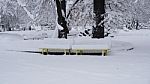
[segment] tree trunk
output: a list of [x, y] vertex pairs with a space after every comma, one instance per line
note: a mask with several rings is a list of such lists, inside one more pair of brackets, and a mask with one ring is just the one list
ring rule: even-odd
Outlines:
[[61, 7], [65, 15], [66, 18], [66, 0], [62, 0], [61, 3]]
[[136, 30], [139, 30], [138, 26], [139, 28], [139, 22], [140, 21], [136, 20]]
[[[94, 13], [95, 13], [95, 21], [96, 23], [95, 24], [96, 24], [96, 27], [93, 27], [93, 38], [104, 38], [104, 26], [103, 23], [101, 23], [104, 20], [104, 16], [101, 15], [105, 13], [105, 9], [104, 6], [105, 6], [105, 0], [94, 0]], [[100, 23], [101, 23], [101, 24]]]
[[67, 35], [69, 32], [67, 25], [67, 23], [65, 19], [65, 16], [63, 16], [62, 11], [63, 10], [65, 14], [66, 10], [65, 5], [66, 4], [65, 0], [62, 0], [60, 3], [60, 0], [54, 0], [56, 1], [57, 11], [58, 19], [57, 20], [59, 25], [63, 27], [63, 30], [58, 30], [58, 35], [59, 33], [58, 38], [66, 38], [67, 40]]

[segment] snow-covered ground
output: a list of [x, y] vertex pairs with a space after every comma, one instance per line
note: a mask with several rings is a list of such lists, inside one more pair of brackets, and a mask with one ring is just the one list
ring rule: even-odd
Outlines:
[[[105, 40], [111, 42], [111, 53], [107, 56], [75, 56], [77, 55], [69, 56], [64, 56], [66, 55], [58, 56], [52, 55], [44, 56], [40, 54], [33, 53], [17, 52], [18, 51], [38, 49], [39, 47], [43, 46], [45, 47], [50, 45], [48, 44], [54, 44], [58, 46], [61, 44], [65, 45], [74, 43], [74, 40], [76, 44], [82, 44], [87, 43], [87, 45], [90, 44], [90, 39], [89, 41], [86, 39], [82, 40], [79, 38], [69, 39], [69, 41], [64, 39], [56, 39], [32, 40], [23, 40], [21, 37], [22, 35], [11, 33], [7, 34], [7, 33], [0, 34], [0, 84], [150, 84], [150, 44], [149, 46], [150, 40], [150, 30], [139, 30], [141, 31], [120, 32], [116, 37], [112, 38], [105, 38]], [[96, 40], [95, 44], [99, 44], [97, 42]], [[13, 41], [11, 37], [15, 38], [14, 39]], [[135, 48], [132, 50], [130, 49]]]

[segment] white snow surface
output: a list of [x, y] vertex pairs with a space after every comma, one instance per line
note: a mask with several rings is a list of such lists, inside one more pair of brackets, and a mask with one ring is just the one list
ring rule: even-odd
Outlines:
[[4, 33], [0, 33], [0, 40], [23, 40], [23, 37], [20, 35], [16, 34]]
[[[69, 46], [71, 44], [82, 45], [86, 43], [87, 46], [91, 44], [93, 44], [91, 40], [92, 39], [86, 39], [76, 38], [67, 40], [63, 39], [56, 39], [32, 40], [6, 40], [2, 39], [1, 35], [5, 36], [10, 38], [10, 34], [0, 34], [1, 39], [0, 40], [0, 84], [150, 84], [150, 44], [149, 46], [150, 40], [150, 30], [138, 30], [140, 31], [135, 31], [123, 32], [119, 33], [117, 37], [111, 38], [106, 38], [105, 37], [104, 42], [111, 42], [111, 51], [109, 55], [107, 56], [85, 56], [87, 55], [81, 56], [66, 56], [64, 55], [60, 56], [52, 55], [44, 56], [40, 54], [32, 53], [19, 52], [17, 51], [38, 49], [40, 47], [51, 47], [52, 45], [49, 44], [54, 44], [53, 46], [55, 46], [59, 47], [67, 45]], [[20, 36], [16, 35], [12, 35], [13, 37], [20, 38]], [[101, 41], [95, 41], [95, 45], [96, 45]], [[135, 48], [132, 50], [127, 50], [131, 48]]]

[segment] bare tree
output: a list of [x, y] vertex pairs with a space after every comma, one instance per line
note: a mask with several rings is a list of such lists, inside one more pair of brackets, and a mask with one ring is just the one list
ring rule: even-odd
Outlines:
[[103, 16], [105, 12], [104, 4], [105, 6], [105, 0], [94, 0], [94, 7], [95, 19], [94, 17], [95, 21], [95, 26], [93, 26], [93, 31], [92, 35], [93, 33], [93, 38], [104, 38], [104, 26], [102, 20], [103, 22], [104, 16]]
[[67, 21], [65, 20], [65, 16], [64, 16], [62, 11], [63, 9], [65, 15], [66, 8], [65, 10], [65, 0], [60, 0], [62, 1], [58, 0], [55, 0], [57, 9], [57, 14], [58, 16], [57, 21], [59, 25], [63, 27], [63, 30], [58, 30], [59, 33], [57, 34], [59, 34], [58, 37], [59, 38], [63, 38], [63, 37], [67, 39], [67, 35], [69, 32], [67, 25]]

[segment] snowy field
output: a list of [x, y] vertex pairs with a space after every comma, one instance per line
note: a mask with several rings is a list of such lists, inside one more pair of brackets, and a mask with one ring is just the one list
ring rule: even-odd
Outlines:
[[[110, 44], [111, 51], [108, 56], [75, 56], [77, 55], [70, 56], [66, 55], [68, 56], [63, 55], [59, 56], [52, 55], [44, 56], [40, 54], [33, 53], [19, 52], [20, 51], [35, 50], [43, 46], [46, 47], [54, 43], [58, 46], [58, 43], [60, 46], [60, 40], [63, 45], [67, 43], [69, 47], [74, 41], [78, 41], [77, 44], [87, 43], [87, 46], [89, 42], [90, 44], [90, 40], [86, 39], [82, 40], [79, 38], [70, 39], [66, 41], [64, 40], [66, 39], [47, 39], [49, 38], [42, 40], [43, 39], [35, 40], [23, 40], [24, 38], [22, 33], [22, 35], [17, 32], [15, 33], [0, 33], [0, 84], [150, 84], [150, 44], [149, 46], [150, 40], [150, 30], [142, 30], [138, 31], [134, 30], [136, 31], [124, 32], [120, 32], [116, 37], [112, 38], [105, 38], [104, 40]], [[97, 44], [99, 43], [94, 43]]]

